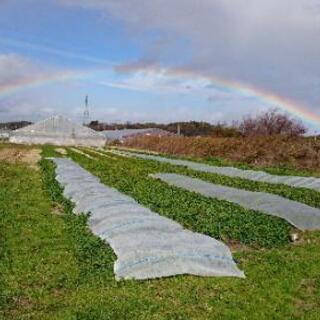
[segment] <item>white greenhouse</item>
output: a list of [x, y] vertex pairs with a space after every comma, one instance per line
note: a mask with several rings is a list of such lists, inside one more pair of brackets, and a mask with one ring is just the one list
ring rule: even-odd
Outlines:
[[105, 145], [106, 138], [97, 132], [87, 127], [74, 123], [68, 119], [60, 115], [58, 115], [23, 128], [13, 131], [10, 136], [10, 142], [22, 144], [49, 144], [65, 146], [91, 146], [100, 147]]

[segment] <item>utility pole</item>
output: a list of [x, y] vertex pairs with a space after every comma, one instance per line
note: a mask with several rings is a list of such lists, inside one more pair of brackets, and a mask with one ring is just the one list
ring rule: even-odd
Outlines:
[[179, 122], [177, 125], [177, 135], [180, 136], [181, 134], [181, 126]]

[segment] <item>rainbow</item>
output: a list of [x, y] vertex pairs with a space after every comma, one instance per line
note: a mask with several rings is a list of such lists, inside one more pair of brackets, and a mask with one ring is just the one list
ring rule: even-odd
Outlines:
[[318, 126], [320, 126], [320, 115], [313, 112], [309, 111], [307, 106], [301, 104], [275, 94], [268, 91], [264, 89], [234, 81], [229, 80], [221, 78], [214, 76], [200, 76], [192, 71], [190, 71], [183, 69], [176, 69], [174, 70], [166, 71], [166, 73], [178, 76], [188, 77], [190, 79], [205, 79], [211, 83], [214, 86], [228, 92], [233, 92], [242, 96], [247, 96], [256, 98], [263, 103], [274, 106], [287, 112], [311, 124]]
[[285, 98], [270, 92], [264, 89], [258, 88], [250, 85], [245, 85], [232, 81], [215, 78], [210, 78], [212, 79], [212, 83], [218, 86], [220, 85], [229, 89], [231, 88], [238, 93], [245, 96], [253, 96], [259, 99], [260, 101], [281, 109], [288, 112], [293, 115], [307, 122], [320, 126], [320, 115], [315, 113], [308, 110], [308, 107]]
[[5, 85], [0, 85], [0, 98], [4, 98], [11, 95], [30, 89], [36, 88], [40, 86], [45, 85], [77, 79], [80, 79], [85, 77], [91, 72], [87, 71], [62, 71], [60, 72], [56, 72], [52, 74], [37, 75], [35, 76], [26, 78], [11, 84]]
[[[166, 69], [160, 71], [169, 76], [182, 77], [190, 79], [200, 79], [208, 81], [214, 86], [225, 91], [233, 92], [242, 96], [255, 97], [263, 103], [277, 107], [309, 123], [320, 126], [320, 115], [308, 110], [307, 106], [295, 102], [260, 88], [221, 78], [214, 76], [206, 76], [200, 75], [192, 71], [184, 69]], [[81, 71], [63, 71], [48, 75], [39, 75], [19, 81], [13, 84], [0, 86], [0, 98], [2, 98], [30, 89], [45, 85], [76, 79], [86, 78], [91, 74], [102, 70], [83, 70]], [[154, 72], [159, 72], [159, 68], [158, 70], [152, 68], [148, 70]]]

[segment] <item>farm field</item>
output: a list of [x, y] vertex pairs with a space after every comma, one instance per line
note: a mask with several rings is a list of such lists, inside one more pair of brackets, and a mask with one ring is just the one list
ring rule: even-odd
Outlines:
[[[253, 191], [265, 191], [320, 208], [320, 193], [315, 191], [221, 176], [214, 174], [196, 172], [186, 168], [153, 161], [120, 157], [106, 150], [97, 152], [88, 149], [56, 148], [48, 146], [32, 148], [1, 144], [0, 157], [0, 213], [2, 217], [0, 221], [0, 318], [7, 319], [318, 319], [320, 311], [320, 232], [299, 232], [282, 219], [246, 209], [228, 202], [211, 199], [177, 188], [151, 178], [149, 174], [162, 172], [182, 174], [223, 185]], [[69, 157], [100, 179], [105, 184], [133, 197], [136, 201], [158, 213], [180, 223], [187, 229], [206, 234], [222, 241], [230, 247], [240, 269], [246, 273], [246, 279], [185, 276], [181, 276], [145, 281], [116, 281], [113, 272], [113, 264], [116, 258], [111, 248], [92, 234], [86, 226], [87, 216], [72, 214], [72, 204], [62, 196], [62, 190], [56, 181], [53, 163], [44, 157]], [[292, 232], [299, 233], [299, 240], [294, 243], [289, 242]], [[296, 169], [291, 174], [307, 173]], [[35, 156], [37, 150], [42, 155]]]
[[223, 162], [231, 164], [240, 164], [252, 167], [257, 167], [279, 171], [295, 171], [306, 174], [311, 174], [315, 176], [320, 176], [320, 169], [319, 165], [320, 161], [320, 139], [312, 137], [261, 136], [244, 138], [242, 137], [229, 138], [221, 137], [160, 137], [145, 136], [125, 140], [124, 146], [137, 149], [153, 151], [171, 155], [197, 158], [211, 160], [217, 157], [224, 160]]

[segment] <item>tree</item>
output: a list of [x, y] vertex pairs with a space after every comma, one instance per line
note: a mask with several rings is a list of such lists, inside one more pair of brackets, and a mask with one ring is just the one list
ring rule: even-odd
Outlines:
[[298, 136], [304, 134], [307, 130], [305, 126], [299, 121], [289, 116], [288, 114], [279, 112], [279, 109], [273, 109], [255, 117], [245, 117], [239, 125], [238, 128], [241, 133], [245, 136], [262, 136], [275, 135]]

